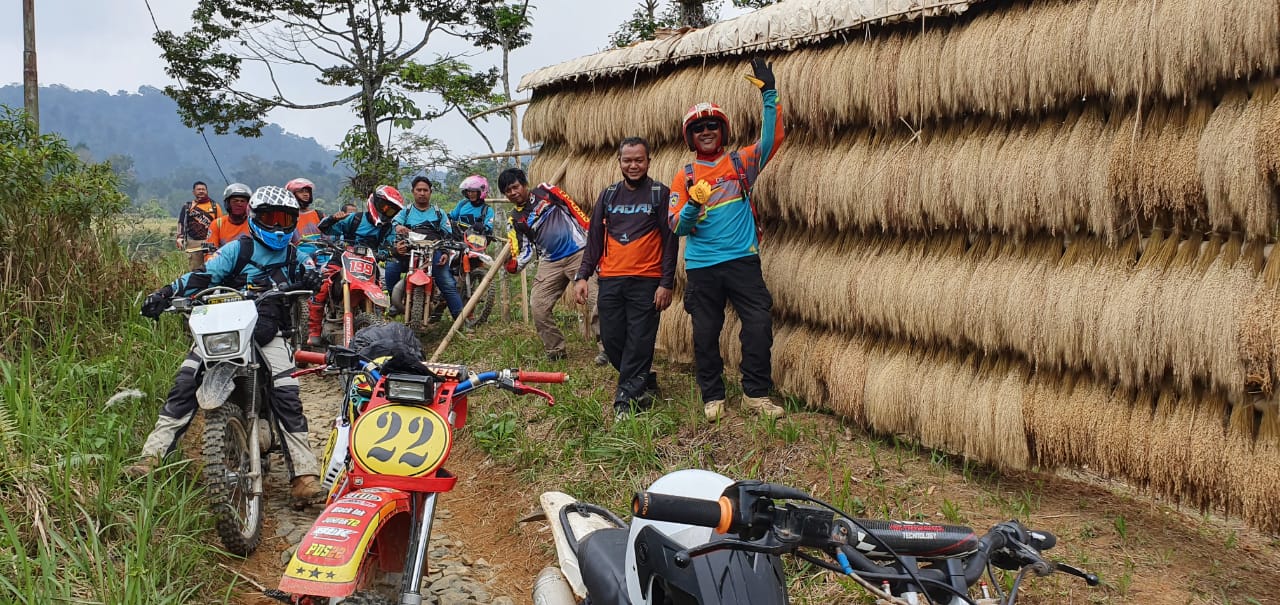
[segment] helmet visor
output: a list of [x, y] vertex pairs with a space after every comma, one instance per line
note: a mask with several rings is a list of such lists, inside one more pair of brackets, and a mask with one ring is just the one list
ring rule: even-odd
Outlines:
[[393, 218], [400, 212], [401, 208], [393, 202], [377, 197], [374, 201], [374, 208], [385, 218]]
[[288, 211], [279, 209], [268, 209], [256, 212], [255, 217], [259, 224], [268, 228], [293, 229], [297, 223], [297, 215]]

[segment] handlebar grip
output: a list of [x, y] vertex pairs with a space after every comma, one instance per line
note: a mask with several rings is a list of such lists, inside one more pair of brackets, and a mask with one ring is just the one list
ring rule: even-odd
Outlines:
[[327, 365], [326, 354], [321, 352], [305, 351], [300, 350], [295, 353], [294, 357], [295, 363], [304, 363], [316, 365]]
[[651, 492], [637, 492], [632, 501], [632, 511], [634, 516], [651, 520], [672, 522], [711, 528], [715, 528], [718, 533], [727, 533], [733, 518], [732, 504], [728, 498], [722, 496], [716, 501], [711, 501]]
[[567, 378], [567, 374], [562, 372], [547, 372], [529, 371], [521, 370], [518, 374], [518, 380], [522, 382], [533, 383], [561, 383], [565, 382]]
[[1030, 541], [1028, 545], [1039, 551], [1048, 550], [1054, 547], [1057, 539], [1055, 535], [1049, 532], [1042, 530], [1034, 530], [1028, 529], [1028, 533], [1030, 537]]

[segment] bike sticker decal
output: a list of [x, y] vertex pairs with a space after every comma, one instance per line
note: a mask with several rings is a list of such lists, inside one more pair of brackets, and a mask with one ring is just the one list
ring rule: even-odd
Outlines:
[[[393, 516], [408, 510], [408, 494], [395, 490], [371, 489], [348, 494], [329, 506], [319, 518], [323, 521], [314, 525], [299, 545], [281, 579], [280, 589], [288, 593], [335, 597], [348, 595], [355, 587], [359, 574], [360, 565], [374, 538], [386, 522]], [[366, 512], [353, 510], [355, 506], [376, 508], [376, 514], [345, 518], [340, 515]]]
[[351, 446], [357, 462], [371, 473], [389, 476], [419, 477], [435, 471], [443, 462], [451, 446], [451, 431], [445, 419], [432, 409], [406, 405], [385, 405], [370, 411], [360, 417], [352, 427]]

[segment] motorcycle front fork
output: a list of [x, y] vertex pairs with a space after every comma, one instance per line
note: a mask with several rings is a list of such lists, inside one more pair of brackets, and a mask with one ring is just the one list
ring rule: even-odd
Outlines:
[[412, 522], [408, 547], [408, 556], [406, 560], [400, 592], [399, 605], [421, 605], [423, 601], [420, 587], [427, 568], [426, 555], [433, 523], [437, 493], [414, 493], [411, 506]]

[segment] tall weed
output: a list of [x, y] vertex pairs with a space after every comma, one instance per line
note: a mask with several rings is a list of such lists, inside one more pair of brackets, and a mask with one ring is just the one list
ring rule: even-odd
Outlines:
[[[129, 262], [123, 254], [112, 223], [125, 201], [106, 166], [85, 164], [55, 135], [40, 136], [19, 114], [0, 114], [0, 321], [7, 330], [0, 331], [0, 531], [0, 602], [166, 603], [211, 602], [200, 594], [224, 592], [229, 581], [211, 562], [216, 555], [209, 538], [211, 524], [193, 480], [179, 469], [165, 469], [142, 481], [125, 481], [119, 471], [134, 459], [142, 437], [151, 427], [186, 343], [177, 322], [151, 323], [137, 315], [139, 292], [173, 279], [178, 258], [154, 267]], [[124, 389], [137, 389], [140, 398], [111, 398]]]

